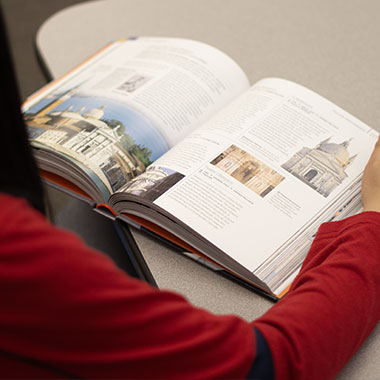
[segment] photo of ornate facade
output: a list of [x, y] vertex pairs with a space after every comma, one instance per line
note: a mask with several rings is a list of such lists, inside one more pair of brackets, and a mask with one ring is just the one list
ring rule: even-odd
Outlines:
[[260, 196], [264, 197], [278, 185], [284, 178], [283, 176], [262, 162], [243, 150], [234, 145], [232, 145], [213, 160], [211, 163], [243, 184]]
[[352, 163], [357, 155], [350, 156], [348, 150], [350, 139], [339, 144], [330, 142], [331, 137], [317, 144], [314, 148], [304, 147], [290, 158], [287, 162], [282, 165], [283, 168], [324, 196], [327, 197], [336, 187], [340, 185], [347, 176], [345, 171]]
[[137, 178], [130, 182], [123, 188], [123, 192], [125, 192], [136, 195], [141, 196], [148, 200], [153, 201], [157, 198], [164, 193], [184, 177], [184, 175], [180, 173], [170, 170], [166, 168], [155, 166], [150, 166], [146, 171]]
[[126, 150], [121, 144], [122, 134], [117, 132], [120, 126], [112, 128], [102, 119], [105, 109], [104, 105], [91, 109], [81, 108], [75, 111], [72, 105], [61, 111], [55, 109], [65, 101], [73, 97], [77, 90], [75, 88], [54, 99], [36, 113], [25, 115], [25, 120], [28, 126], [30, 139], [43, 144], [68, 155], [84, 164], [94, 171], [104, 182], [108, 182], [113, 192], [117, 190], [129, 180], [140, 174], [145, 170], [145, 166], [137, 157]]

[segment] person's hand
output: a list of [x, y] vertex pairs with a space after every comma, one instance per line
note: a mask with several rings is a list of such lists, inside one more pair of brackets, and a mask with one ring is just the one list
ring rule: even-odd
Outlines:
[[362, 197], [363, 211], [375, 211], [380, 212], [380, 135], [371, 156], [365, 168], [362, 180]]

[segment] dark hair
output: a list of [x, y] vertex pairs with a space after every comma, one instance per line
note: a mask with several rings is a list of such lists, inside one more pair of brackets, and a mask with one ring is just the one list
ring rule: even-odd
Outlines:
[[8, 44], [3, 15], [0, 7], [0, 49], [1, 53], [0, 90], [0, 192], [6, 193], [25, 198], [35, 208], [41, 212], [45, 212], [43, 189], [36, 164], [33, 158], [28, 140], [25, 124], [20, 109], [20, 100], [10, 52]]

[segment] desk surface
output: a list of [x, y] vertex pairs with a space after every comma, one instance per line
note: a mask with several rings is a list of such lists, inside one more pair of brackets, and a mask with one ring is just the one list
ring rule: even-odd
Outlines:
[[[293, 80], [313, 90], [329, 99], [376, 129], [380, 131], [380, 46], [377, 39], [380, 34], [380, 24], [377, 19], [380, 11], [380, 3], [375, 0], [319, 0], [274, 0], [270, 2], [257, 0], [140, 0], [103, 0], [84, 3], [63, 10], [46, 21], [41, 27], [37, 36], [37, 48], [45, 65], [55, 79], [102, 47], [109, 42], [124, 37], [140, 35], [147, 36], [183, 37], [204, 41], [222, 50], [236, 60], [247, 74], [252, 83], [264, 77], [275, 76]], [[140, 233], [135, 231], [135, 237], [154, 276], [160, 287], [172, 289], [185, 295], [195, 304], [217, 313], [235, 313], [250, 321], [270, 308], [271, 302], [232, 282], [219, 276]], [[340, 379], [377, 379], [380, 367], [376, 359], [380, 350], [380, 331], [378, 327], [339, 376]]]

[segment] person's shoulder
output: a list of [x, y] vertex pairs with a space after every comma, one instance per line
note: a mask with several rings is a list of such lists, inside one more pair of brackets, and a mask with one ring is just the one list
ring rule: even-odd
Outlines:
[[27, 209], [31, 208], [31, 207], [27, 201], [23, 198], [15, 197], [15, 196], [0, 192], [0, 215], [4, 213], [12, 212], [19, 209]]
[[43, 215], [32, 207], [25, 199], [17, 197], [4, 193], [0, 193], [0, 224], [2, 227], [0, 231], [0, 237], [7, 235], [17, 226], [18, 229], [27, 227], [36, 224], [40, 225], [49, 224], [46, 219], [44, 215]]

